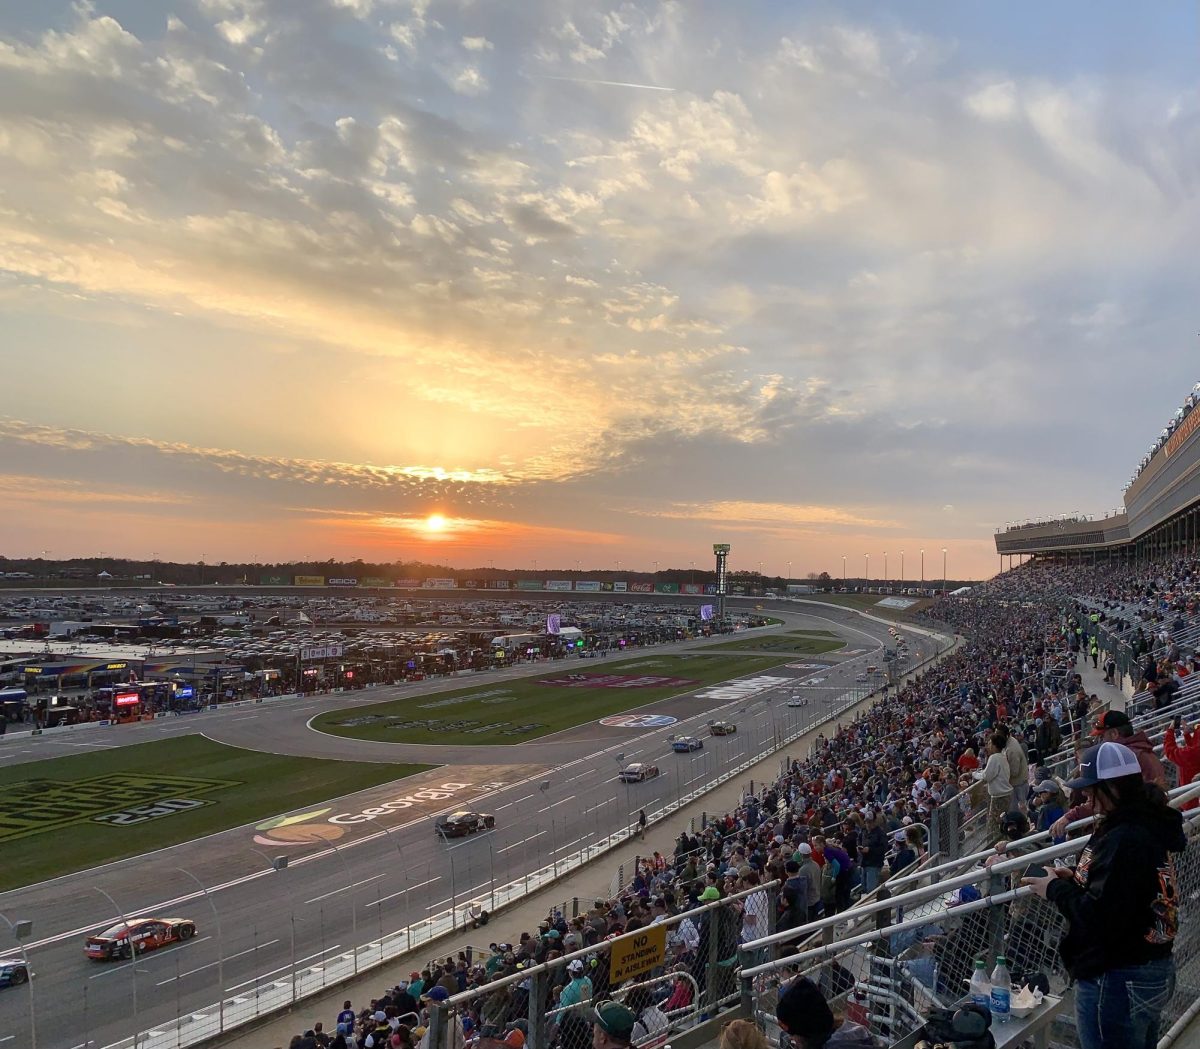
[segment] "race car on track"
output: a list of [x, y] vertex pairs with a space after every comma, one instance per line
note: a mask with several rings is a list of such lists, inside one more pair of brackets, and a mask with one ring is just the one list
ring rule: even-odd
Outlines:
[[443, 837], [463, 837], [482, 831], [494, 829], [495, 825], [495, 815], [485, 814], [465, 810], [461, 810], [438, 817], [435, 823], [435, 829]]
[[132, 958], [135, 952], [139, 955], [171, 944], [190, 940], [196, 934], [196, 925], [191, 919], [175, 918], [136, 918], [127, 923], [121, 922], [96, 935], [87, 937], [85, 941], [85, 953], [88, 958], [101, 961]]
[[725, 721], [715, 721], [709, 726], [710, 732], [713, 736], [721, 736], [733, 734], [737, 733], [737, 728], [735, 724]]
[[29, 980], [29, 971], [24, 961], [19, 958], [0, 958], [0, 987], [21, 985]]
[[798, 694], [792, 694], [788, 699], [786, 705], [791, 708], [800, 708], [808, 706], [808, 699]]
[[640, 782], [657, 777], [660, 770], [655, 764], [634, 763], [625, 767], [618, 776], [620, 780], [627, 783]]
[[676, 738], [672, 743], [672, 751], [686, 753], [699, 750], [703, 748], [703, 742], [699, 738], [688, 736], [682, 736]]

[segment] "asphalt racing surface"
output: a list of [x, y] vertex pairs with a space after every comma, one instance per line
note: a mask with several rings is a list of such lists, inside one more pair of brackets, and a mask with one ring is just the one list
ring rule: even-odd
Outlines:
[[[46, 1049], [105, 1046], [189, 1012], [212, 1012], [221, 975], [226, 996], [244, 994], [341, 954], [510, 881], [634, 820], [639, 809], [653, 810], [796, 730], [816, 723], [835, 700], [863, 686], [855, 680], [889, 640], [886, 625], [832, 606], [812, 614], [765, 606], [787, 626], [834, 630], [847, 641], [846, 652], [791, 659], [764, 674], [786, 682], [727, 682], [652, 705], [653, 711], [679, 720], [661, 728], [614, 729], [588, 724], [530, 743], [509, 746], [443, 747], [361, 741], [317, 733], [306, 725], [316, 712], [389, 699], [387, 688], [272, 704], [52, 738], [10, 736], [0, 747], [5, 765], [200, 731], [227, 744], [286, 754], [378, 761], [439, 763], [442, 767], [306, 810], [287, 826], [243, 827], [0, 895], [0, 913], [12, 921], [32, 919], [34, 931], [27, 944], [34, 976], [38, 1045]], [[126, 962], [96, 963], [83, 957], [83, 937], [119, 920], [118, 909], [128, 916], [189, 917], [199, 926], [195, 939]], [[22, 1049], [31, 1043], [28, 988], [0, 989], [0, 1049]], [[432, 816], [461, 806], [496, 815], [496, 830], [447, 844], [434, 833]], [[643, 783], [621, 784], [616, 772], [631, 760], [658, 764], [662, 775]], [[420, 694], [464, 686], [459, 679], [397, 688], [397, 694]], [[668, 736], [702, 736], [703, 750], [674, 754]], [[739, 726], [732, 736], [709, 737], [704, 723], [717, 716]], [[917, 663], [934, 651], [925, 637], [905, 631]], [[545, 674], [545, 663], [501, 673]], [[16, 944], [0, 922], [0, 952]], [[646, 658], [682, 647], [674, 644], [645, 650]], [[807, 706], [787, 707], [792, 693], [807, 696]], [[606, 660], [586, 660], [579, 670], [601, 670]], [[272, 859], [286, 854], [287, 870], [272, 869]]]

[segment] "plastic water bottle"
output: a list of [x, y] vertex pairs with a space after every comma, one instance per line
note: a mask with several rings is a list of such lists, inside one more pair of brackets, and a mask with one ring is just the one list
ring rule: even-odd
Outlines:
[[991, 976], [991, 990], [990, 994], [991, 1004], [991, 1010], [994, 1020], [999, 1023], [1004, 1023], [1010, 1021], [1011, 995], [1011, 979], [1004, 956], [998, 956], [995, 968]]
[[980, 958], [975, 960], [973, 976], [970, 981], [969, 996], [971, 1003], [990, 1011], [991, 1007], [991, 984], [988, 977], [984, 960]]

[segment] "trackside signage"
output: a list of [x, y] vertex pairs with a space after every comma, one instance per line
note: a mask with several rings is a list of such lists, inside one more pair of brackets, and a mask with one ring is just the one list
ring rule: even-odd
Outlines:
[[368, 822], [380, 816], [412, 807], [423, 802], [450, 800], [457, 792], [472, 787], [470, 783], [442, 783], [436, 788], [418, 790], [412, 793], [384, 802], [377, 806], [367, 808], [356, 814], [340, 813], [328, 817], [328, 822], [340, 825], [349, 825]]
[[613, 941], [610, 950], [610, 984], [614, 985], [647, 972], [662, 965], [665, 953], [666, 926], [660, 925], [646, 928]]

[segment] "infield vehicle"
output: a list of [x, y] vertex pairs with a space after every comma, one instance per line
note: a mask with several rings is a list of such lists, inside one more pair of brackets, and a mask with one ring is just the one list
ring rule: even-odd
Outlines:
[[734, 734], [738, 731], [734, 723], [726, 721], [715, 721], [709, 727], [711, 735], [716, 736], [722, 736]]
[[625, 783], [643, 782], [658, 776], [660, 771], [656, 765], [643, 763], [634, 763], [625, 767], [619, 774], [619, 779]]
[[128, 924], [123, 921], [96, 935], [87, 937], [84, 946], [86, 956], [94, 960], [104, 961], [130, 958], [174, 943], [187, 941], [196, 934], [196, 925], [193, 920], [184, 918], [139, 918], [130, 920]]
[[698, 738], [690, 736], [683, 736], [675, 739], [672, 743], [672, 750], [678, 753], [688, 753], [699, 750], [703, 748], [703, 742]]
[[15, 986], [26, 983], [31, 975], [26, 964], [21, 958], [0, 958], [0, 987]]
[[438, 834], [445, 838], [467, 836], [482, 831], [494, 829], [495, 825], [495, 816], [466, 810], [462, 810], [442, 815], [435, 822], [435, 828]]

